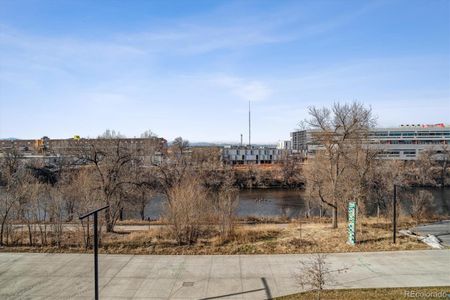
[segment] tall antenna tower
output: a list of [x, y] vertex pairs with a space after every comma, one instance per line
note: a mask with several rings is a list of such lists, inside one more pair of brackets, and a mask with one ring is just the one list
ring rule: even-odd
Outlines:
[[249, 121], [248, 119], [249, 125], [249, 147], [251, 147], [251, 111], [250, 100], [249, 102], [249, 115], [248, 113]]

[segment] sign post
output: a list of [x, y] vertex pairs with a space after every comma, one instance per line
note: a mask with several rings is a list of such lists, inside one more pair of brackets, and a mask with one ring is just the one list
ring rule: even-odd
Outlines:
[[349, 202], [348, 207], [348, 241], [347, 243], [351, 245], [355, 245], [356, 241], [356, 222], [357, 206], [356, 202]]

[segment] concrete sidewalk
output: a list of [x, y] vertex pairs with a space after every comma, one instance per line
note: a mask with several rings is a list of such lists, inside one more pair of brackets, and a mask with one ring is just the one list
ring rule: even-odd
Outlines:
[[[295, 276], [299, 260], [308, 255], [270, 255], [202, 256], [168, 256], [100, 255], [100, 294], [102, 299], [264, 299], [298, 292]], [[93, 254], [50, 254], [0, 253], [0, 299], [93, 299]], [[450, 250], [425, 250], [415, 251], [349, 253], [330, 254], [328, 258], [332, 268], [350, 267], [349, 272], [339, 275], [336, 288], [403, 287], [450, 285]]]

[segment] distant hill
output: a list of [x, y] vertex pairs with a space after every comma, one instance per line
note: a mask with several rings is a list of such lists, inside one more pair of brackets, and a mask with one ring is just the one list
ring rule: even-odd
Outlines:
[[[231, 146], [236, 146], [240, 145], [240, 143], [226, 142], [194, 142], [190, 143], [190, 146], [195, 147], [215, 147], [213, 146], [219, 147], [228, 146], [233, 145]], [[259, 147], [274, 147], [277, 145], [275, 144], [252, 144], [252, 146]]]
[[189, 146], [196, 147], [206, 147], [219, 146], [218, 144], [209, 142], [194, 142], [189, 144], [191, 145]]

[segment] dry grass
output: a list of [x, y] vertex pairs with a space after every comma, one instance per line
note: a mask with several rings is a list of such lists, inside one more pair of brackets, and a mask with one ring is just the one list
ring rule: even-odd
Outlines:
[[[360, 299], [375, 300], [375, 299], [380, 300], [403, 300], [416, 298], [417, 299], [441, 299], [446, 298], [446, 296], [442, 297], [442, 294], [448, 295], [450, 292], [450, 287], [422, 287], [400, 288], [389, 288], [367, 289], [353, 289], [331, 290], [326, 290], [321, 292], [320, 299], [328, 300], [333, 299], [360, 300]], [[315, 292], [305, 292], [301, 293], [277, 298], [274, 298], [278, 300], [303, 300], [316, 299], [317, 295]], [[426, 293], [424, 297], [414, 297], [408, 296], [407, 292]], [[427, 298], [426, 294], [432, 293], [436, 296], [431, 295]]]
[[156, 220], [149, 220], [151, 221], [136, 219], [126, 219], [128, 220], [119, 221], [115, 224], [118, 225], [161, 225], [165, 224], [164, 220], [160, 219]]
[[[217, 231], [209, 229], [202, 232], [201, 237], [196, 244], [189, 246], [177, 245], [176, 241], [169, 238], [168, 229], [163, 227], [142, 231], [115, 233], [103, 233], [100, 253], [129, 254], [267, 254], [307, 253], [324, 252], [348, 252], [427, 249], [426, 245], [414, 239], [398, 235], [397, 244], [392, 244], [392, 234], [389, 220], [382, 220], [378, 221], [374, 218], [359, 221], [357, 236], [358, 243], [354, 246], [347, 245], [347, 229], [342, 222], [339, 229], [331, 229], [329, 223], [304, 223], [294, 222], [287, 224], [273, 224], [239, 225], [230, 239], [225, 242], [221, 242]], [[5, 251], [62, 252], [85, 252], [75, 244], [61, 249], [54, 247], [7, 247], [0, 250]], [[402, 219], [398, 228], [409, 228], [412, 224], [412, 220]]]

